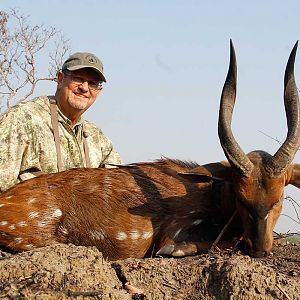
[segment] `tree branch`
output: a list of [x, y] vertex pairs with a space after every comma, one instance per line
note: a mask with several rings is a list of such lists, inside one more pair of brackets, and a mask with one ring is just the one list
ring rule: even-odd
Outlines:
[[[43, 25], [31, 25], [29, 17], [22, 14], [16, 9], [12, 9], [8, 12], [0, 11], [0, 102], [0, 113], [3, 107], [3, 102], [5, 102], [7, 108], [20, 101], [28, 98], [33, 94], [38, 82], [47, 80], [52, 81], [56, 81], [56, 75], [69, 51], [68, 40], [62, 35], [60, 31], [51, 26], [47, 27]], [[40, 58], [45, 57], [45, 53], [49, 58], [48, 74], [45, 73], [45, 69], [40, 66]]]

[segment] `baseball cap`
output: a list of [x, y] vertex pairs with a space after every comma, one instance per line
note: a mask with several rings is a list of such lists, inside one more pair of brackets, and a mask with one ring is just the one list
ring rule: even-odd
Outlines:
[[64, 63], [62, 67], [62, 71], [66, 70], [73, 71], [78, 70], [84, 68], [90, 68], [96, 71], [100, 77], [102, 81], [106, 82], [106, 79], [103, 73], [103, 65], [100, 59], [98, 58], [93, 54], [85, 52], [77, 52], [73, 54], [64, 62]]

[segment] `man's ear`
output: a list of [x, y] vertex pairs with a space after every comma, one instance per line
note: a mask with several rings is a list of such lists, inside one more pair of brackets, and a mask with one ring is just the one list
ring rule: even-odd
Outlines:
[[62, 71], [58, 71], [57, 74], [56, 78], [57, 76], [57, 81], [58, 85], [60, 85], [64, 77], [64, 75]]

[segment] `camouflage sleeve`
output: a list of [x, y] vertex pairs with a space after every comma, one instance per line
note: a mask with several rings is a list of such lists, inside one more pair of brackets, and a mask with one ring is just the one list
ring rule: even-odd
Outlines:
[[2, 116], [0, 120], [0, 191], [1, 193], [17, 183], [18, 183], [18, 178], [22, 163], [23, 155], [27, 148], [29, 144], [28, 137], [24, 125], [26, 123], [24, 119], [20, 113], [16, 110], [12, 110], [11, 112]]
[[[105, 136], [101, 129], [91, 122], [85, 121], [84, 125], [85, 129], [89, 132], [89, 135], [91, 139], [90, 148], [90, 152], [92, 160], [98, 161], [97, 167], [103, 167], [110, 168], [109, 164], [115, 164], [117, 165], [122, 164], [122, 160], [120, 156], [115, 149], [110, 139]], [[95, 157], [95, 154], [100, 152], [101, 154], [98, 160]]]
[[120, 156], [116, 150], [115, 150], [111, 141], [106, 136], [105, 139], [105, 147], [102, 146], [102, 151], [103, 159], [101, 164], [102, 168], [103, 166], [107, 168], [114, 167], [109, 165], [110, 164], [117, 165], [122, 164], [122, 161]]

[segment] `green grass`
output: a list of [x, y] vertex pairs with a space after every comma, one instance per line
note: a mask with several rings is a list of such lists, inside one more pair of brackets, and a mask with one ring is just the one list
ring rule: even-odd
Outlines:
[[296, 243], [294, 244], [300, 245], [300, 238], [299, 237], [295, 237], [291, 236], [292, 237], [287, 237], [286, 240], [291, 243]]

